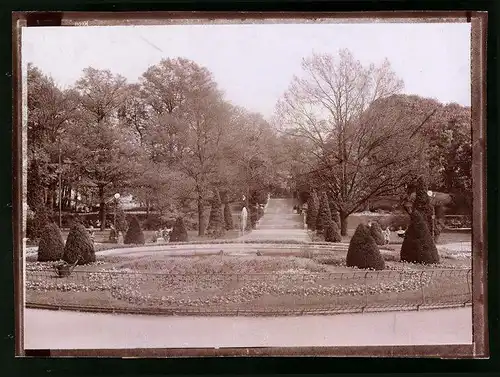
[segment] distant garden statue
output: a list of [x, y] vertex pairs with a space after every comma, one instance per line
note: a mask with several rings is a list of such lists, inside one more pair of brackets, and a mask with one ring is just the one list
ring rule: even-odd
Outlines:
[[123, 233], [120, 231], [118, 231], [117, 240], [117, 244], [121, 245], [124, 244], [124, 240]]
[[240, 230], [243, 234], [244, 233], [247, 227], [248, 212], [246, 207], [243, 207], [240, 214]]

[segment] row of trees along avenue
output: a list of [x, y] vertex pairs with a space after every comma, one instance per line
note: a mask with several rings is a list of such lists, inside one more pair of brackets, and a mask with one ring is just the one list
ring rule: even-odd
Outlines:
[[219, 193], [229, 201], [265, 188], [275, 179], [278, 136], [262, 116], [233, 105], [227, 101], [208, 70], [187, 59], [165, 59], [145, 72], [136, 83], [130, 84], [122, 77], [109, 71], [87, 68], [74, 86], [66, 90], [59, 89], [54, 81], [31, 64], [28, 68], [28, 206], [34, 211], [57, 209], [58, 180], [61, 179], [62, 194], [61, 206], [67, 210], [78, 194], [86, 198], [99, 197], [101, 226], [105, 226], [106, 199], [118, 191], [131, 193], [138, 201], [174, 217], [197, 211], [199, 235], [203, 235], [206, 225], [206, 211], [212, 197]]
[[199, 234], [204, 235], [209, 205], [218, 194], [226, 203], [292, 179], [301, 192], [325, 192], [340, 214], [342, 235], [346, 234], [348, 216], [374, 200], [401, 195], [406, 184], [417, 175], [425, 175], [431, 188], [471, 199], [471, 152], [470, 109], [456, 104], [443, 105], [435, 100], [401, 94], [403, 83], [394, 73], [388, 61], [378, 65], [363, 66], [347, 49], [335, 54], [313, 55], [303, 60], [302, 68], [279, 101], [272, 122], [267, 122], [262, 115], [231, 104], [216, 83], [210, 71], [194, 62], [183, 58], [165, 59], [145, 71], [136, 83], [128, 83], [124, 77], [106, 70], [87, 68], [73, 87], [63, 90], [48, 76], [32, 65], [28, 65], [28, 206], [35, 212], [62, 208], [69, 209], [78, 196], [99, 203], [101, 226], [105, 226], [106, 203], [114, 192], [127, 192], [146, 205], [172, 217], [189, 216], [196, 218]]

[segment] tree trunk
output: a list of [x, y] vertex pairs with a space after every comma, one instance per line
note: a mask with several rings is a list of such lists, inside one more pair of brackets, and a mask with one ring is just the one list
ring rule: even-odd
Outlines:
[[369, 210], [370, 212], [370, 202], [371, 201], [367, 200], [364, 206], [364, 211], [368, 212]]
[[52, 198], [51, 203], [51, 210], [54, 211], [58, 211], [58, 186], [54, 184], [52, 188], [51, 186], [51, 194]]
[[221, 202], [224, 204], [228, 203], [228, 194], [227, 190], [224, 190], [220, 192]]
[[341, 232], [342, 237], [343, 236], [347, 236], [347, 232], [348, 218], [349, 215], [345, 212], [344, 211], [340, 211]]
[[72, 185], [68, 185], [67, 197], [66, 201], [67, 205], [67, 208], [70, 212], [72, 208], [72, 193], [73, 187]]
[[63, 195], [63, 199], [62, 206], [63, 210], [67, 210], [70, 208], [71, 198], [71, 186], [69, 185], [65, 185], [64, 188]]
[[100, 201], [99, 212], [99, 216], [101, 224], [101, 228], [100, 226], [101, 231], [105, 230], [106, 220], [105, 199], [104, 194], [104, 188], [103, 186], [99, 186], [99, 195]]
[[198, 234], [199, 236], [203, 236], [205, 232], [204, 217], [204, 210], [203, 199], [201, 194], [199, 194], [198, 199]]

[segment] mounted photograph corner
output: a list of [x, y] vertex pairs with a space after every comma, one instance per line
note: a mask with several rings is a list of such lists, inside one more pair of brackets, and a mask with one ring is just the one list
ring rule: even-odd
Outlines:
[[475, 206], [473, 179], [473, 126], [471, 92], [471, 23], [465, 20], [436, 22], [415, 21], [387, 22], [291, 19], [281, 20], [257, 19], [238, 22], [181, 20], [167, 25], [92, 26], [91, 17], [88, 26], [21, 27], [21, 72], [23, 76], [23, 247], [24, 349], [97, 349], [412, 346], [473, 344], [474, 283], [479, 278], [473, 268], [473, 223], [483, 216]]

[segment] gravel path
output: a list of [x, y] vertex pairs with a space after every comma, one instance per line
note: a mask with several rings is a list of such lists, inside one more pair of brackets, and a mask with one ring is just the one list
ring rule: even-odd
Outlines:
[[468, 308], [430, 310], [417, 312], [396, 312], [290, 317], [170, 317], [87, 313], [25, 309], [24, 348], [31, 349], [160, 348], [219, 347], [333, 346], [470, 344], [472, 340], [472, 309]]
[[270, 199], [265, 213], [259, 223], [258, 228], [249, 233], [242, 236], [238, 239], [245, 240], [256, 240], [260, 241], [264, 240], [293, 241], [310, 241], [309, 236], [303, 226], [303, 220], [301, 215], [293, 213], [294, 200], [290, 199]]

